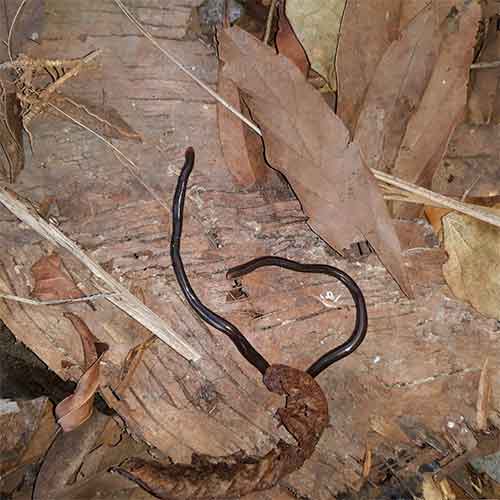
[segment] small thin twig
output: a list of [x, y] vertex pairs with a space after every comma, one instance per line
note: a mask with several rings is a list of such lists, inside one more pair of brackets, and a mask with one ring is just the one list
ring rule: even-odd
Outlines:
[[0, 299], [23, 303], [35, 306], [44, 306], [59, 305], [71, 303], [83, 302], [92, 301], [104, 298], [107, 298], [112, 295], [117, 295], [114, 293], [102, 292], [104, 293], [98, 293], [82, 297], [69, 299], [47, 300], [45, 301], [17, 296], [16, 295], [2, 294], [0, 292]]
[[9, 29], [7, 43], [8, 54], [11, 62], [13, 62], [12, 50], [11, 43], [14, 27], [17, 20], [20, 14], [28, 0], [22, 0], [15, 14]]
[[272, 0], [269, 9], [266, 24], [266, 28], [264, 37], [263, 42], [266, 46], [269, 42], [270, 36], [271, 35], [272, 25], [276, 8], [277, 0]]
[[490, 69], [500, 68], [500, 61], [496, 60], [498, 61], [482, 62], [473, 63], [470, 67], [471, 70]]

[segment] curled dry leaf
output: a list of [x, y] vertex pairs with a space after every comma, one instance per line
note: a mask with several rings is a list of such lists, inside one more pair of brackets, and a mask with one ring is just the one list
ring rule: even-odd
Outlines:
[[357, 145], [349, 142], [349, 133], [341, 121], [331, 110], [318, 91], [311, 86], [297, 67], [290, 61], [242, 30], [234, 27], [222, 32], [220, 36], [220, 54], [224, 62], [223, 75], [234, 82], [243, 94], [253, 116], [261, 128], [266, 148], [266, 155], [270, 165], [284, 174], [295, 191], [309, 220], [310, 227], [333, 247], [340, 251], [355, 242], [368, 240], [384, 264], [405, 292], [411, 293], [402, 261], [400, 244], [390, 217], [374, 177], [363, 161]]
[[336, 90], [335, 59], [339, 30], [345, 6], [347, 0], [287, 0], [286, 14], [296, 34], [307, 52], [312, 68], [328, 82], [332, 90]]
[[499, 229], [489, 224], [478, 221], [468, 216], [453, 212], [442, 218], [444, 237], [444, 247], [449, 257], [447, 262], [443, 266], [444, 277], [455, 296], [469, 303], [477, 310], [483, 314], [500, 320], [500, 233]]
[[[349, 0], [346, 5], [341, 27], [336, 60], [336, 67], [339, 97], [338, 102], [338, 114], [350, 131], [354, 131], [366, 91], [374, 75], [379, 61], [391, 43], [398, 38], [401, 6], [402, 0], [379, 0], [375, 1], [357, 0]], [[395, 70], [391, 66], [387, 66], [385, 70], [390, 71]]]
[[[450, 138], [456, 126], [463, 120], [467, 101], [467, 86], [469, 78], [469, 68], [472, 61], [477, 32], [482, 13], [481, 6], [477, 0], [463, 0], [451, 9], [443, 24], [445, 34], [433, 72], [418, 108], [409, 121], [393, 170], [394, 175], [419, 185], [428, 186], [436, 169], [446, 150]], [[394, 213], [400, 216], [412, 216], [419, 212], [419, 208], [396, 202], [394, 206]]]
[[31, 271], [35, 281], [35, 285], [31, 295], [41, 300], [57, 300], [72, 299], [82, 297], [83, 293], [77, 287], [66, 269], [60, 256], [56, 252], [54, 254], [40, 258], [32, 267]]
[[82, 343], [84, 354], [86, 369], [84, 373], [78, 382], [75, 392], [58, 404], [55, 410], [56, 417], [64, 432], [67, 432], [75, 429], [88, 419], [92, 415], [94, 395], [99, 385], [100, 368], [100, 364], [102, 357], [109, 347], [105, 344], [99, 343], [87, 326], [77, 315], [70, 313], [65, 313], [65, 317], [70, 320], [80, 336]]

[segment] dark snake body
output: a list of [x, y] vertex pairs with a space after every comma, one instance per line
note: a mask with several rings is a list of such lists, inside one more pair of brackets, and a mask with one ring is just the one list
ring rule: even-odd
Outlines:
[[315, 264], [303, 264], [279, 257], [267, 256], [258, 258], [229, 270], [226, 276], [230, 279], [240, 277], [264, 266], [276, 266], [303, 273], [322, 273], [335, 277], [347, 287], [356, 305], [356, 321], [353, 333], [347, 341], [323, 355], [308, 368], [306, 372], [284, 365], [272, 365], [257, 351], [236, 326], [211, 310], [202, 303], [192, 288], [186, 275], [180, 253], [184, 204], [188, 180], [194, 165], [194, 151], [190, 147], [186, 152], [186, 161], [179, 177], [173, 201], [172, 222], [171, 257], [176, 278], [186, 299], [194, 310], [203, 320], [229, 337], [243, 357], [263, 375], [263, 382], [271, 392], [286, 396], [286, 406], [277, 410], [278, 419], [295, 439], [296, 444], [290, 444], [282, 440], [264, 456], [258, 457], [241, 452], [222, 457], [193, 454], [191, 464], [165, 464], [132, 457], [113, 470], [131, 479], [159, 498], [170, 500], [204, 500], [236, 497], [275, 486], [282, 478], [301, 467], [312, 454], [329, 420], [327, 400], [322, 390], [314, 378], [329, 366], [352, 353], [364, 340], [367, 329], [367, 313], [363, 294], [353, 279], [341, 270], [331, 266]]

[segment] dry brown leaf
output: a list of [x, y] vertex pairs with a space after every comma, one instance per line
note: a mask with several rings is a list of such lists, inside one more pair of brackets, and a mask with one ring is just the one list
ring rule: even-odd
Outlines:
[[[467, 99], [467, 87], [469, 76], [469, 68], [472, 61], [476, 36], [482, 12], [478, 0], [462, 0], [450, 12], [443, 24], [446, 33], [431, 77], [418, 108], [409, 121], [393, 171], [394, 175], [419, 185], [428, 186], [447, 146], [449, 140], [455, 128], [463, 120]], [[412, 216], [419, 212], [419, 207], [411, 207], [403, 203], [395, 202], [394, 213], [400, 216]]]
[[[495, 69], [479, 70], [472, 73], [472, 89], [470, 94], [468, 103], [469, 111], [469, 122], [476, 124], [488, 124], [492, 121], [493, 114], [496, 110], [495, 105], [497, 98], [498, 82], [500, 74], [500, 68]], [[498, 15], [487, 20], [487, 34], [485, 42], [485, 46], [480, 55], [478, 62], [488, 62], [500, 60], [500, 37], [497, 30], [497, 24], [499, 20]]]
[[488, 359], [486, 359], [482, 368], [479, 382], [477, 402], [476, 405], [476, 422], [477, 430], [483, 432], [488, 429], [488, 417], [490, 409], [490, 401], [492, 388], [491, 383], [491, 379], [488, 367]]
[[453, 212], [443, 217], [444, 247], [449, 257], [447, 262], [443, 266], [444, 276], [450, 288], [456, 297], [471, 304], [477, 310], [483, 314], [500, 320], [500, 231], [495, 227], [486, 223], [478, 221], [468, 216]]
[[331, 111], [319, 92], [310, 85], [297, 67], [290, 61], [242, 30], [234, 27], [222, 32], [219, 39], [221, 56], [224, 61], [223, 75], [234, 82], [240, 89], [262, 131], [268, 160], [271, 165], [285, 175], [296, 193], [309, 220], [310, 227], [333, 247], [340, 251], [355, 242], [368, 240], [377, 252], [381, 260], [406, 293], [411, 293], [402, 261], [400, 244], [390, 217], [374, 177], [363, 161], [356, 144], [349, 142], [349, 133], [339, 118]]
[[107, 344], [99, 343], [87, 326], [77, 315], [70, 313], [65, 313], [65, 317], [69, 319], [80, 336], [83, 348], [86, 368], [84, 373], [78, 382], [77, 386], [74, 393], [66, 398], [57, 405], [55, 412], [59, 424], [65, 433], [75, 429], [87, 420], [92, 415], [94, 395], [99, 386], [100, 364], [102, 357], [107, 349]]
[[[264, 159], [261, 137], [254, 138], [255, 134], [238, 118], [218, 102], [217, 111], [219, 136], [224, 157], [227, 165], [236, 182], [241, 186], [248, 188], [265, 179], [267, 168]], [[235, 84], [224, 77], [219, 70], [217, 93], [239, 111], [243, 113], [239, 91]]]
[[296, 34], [307, 52], [312, 68], [328, 82], [332, 90], [336, 90], [335, 59], [339, 30], [345, 6], [347, 0], [287, 0], [286, 14]]
[[[402, 0], [379, 0], [375, 1], [357, 0], [348, 0], [342, 22], [337, 52], [336, 65], [339, 97], [338, 102], [338, 114], [352, 133], [355, 129], [366, 91], [374, 75], [379, 61], [391, 43], [398, 38], [401, 6]], [[394, 70], [391, 66], [387, 66], [386, 71]]]
[[[142, 142], [142, 137], [124, 120], [116, 109], [110, 106], [102, 105], [98, 106], [80, 98], [73, 98], [59, 94], [53, 94], [48, 100], [68, 114], [96, 132], [106, 137], [111, 138], [130, 140], [136, 142]], [[58, 117], [64, 117], [60, 113], [56, 113]]]
[[82, 297], [83, 293], [78, 288], [65, 268], [61, 257], [56, 253], [53, 254], [40, 258], [32, 267], [31, 271], [35, 281], [35, 285], [31, 295], [41, 300], [55, 300], [72, 299]]
[[286, 15], [285, 4], [284, 0], [279, 3], [278, 32], [276, 36], [276, 44], [278, 52], [291, 60], [307, 78], [310, 66], [306, 51], [297, 37]]
[[[387, 172], [391, 172], [404, 136], [408, 122], [420, 102], [432, 73], [433, 66], [438, 54], [440, 38], [440, 31], [436, 29], [436, 20], [432, 7], [428, 6], [419, 13], [401, 34], [401, 37], [392, 43], [382, 57], [377, 67], [373, 69], [361, 109], [354, 134], [354, 139], [359, 145], [365, 159], [370, 167]], [[344, 114], [349, 120], [350, 114], [347, 108]], [[342, 102], [342, 92], [339, 96]]]

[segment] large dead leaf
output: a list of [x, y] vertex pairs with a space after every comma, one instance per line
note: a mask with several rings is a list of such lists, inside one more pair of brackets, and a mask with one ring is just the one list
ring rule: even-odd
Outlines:
[[330, 85], [331, 89], [336, 89], [335, 62], [335, 57], [341, 20], [347, 0], [287, 0], [286, 13], [296, 34], [307, 52], [313, 69], [319, 73]]
[[[473, 51], [481, 14], [481, 6], [477, 0], [462, 0], [450, 11], [443, 24], [445, 34], [431, 78], [417, 110], [410, 119], [395, 164], [393, 172], [397, 176], [420, 185], [428, 186], [437, 167], [445, 151], [449, 140], [455, 128], [463, 120], [467, 99], [467, 87], [469, 76], [469, 68], [473, 58]], [[395, 203], [393, 213], [403, 216], [414, 216], [416, 209], [405, 204]]]
[[[440, 38], [433, 8], [429, 6], [420, 12], [401, 34], [400, 38], [390, 45], [371, 77], [356, 126], [354, 136], [362, 151], [364, 158], [371, 167], [388, 172], [392, 170], [410, 118], [419, 104], [431, 76], [433, 67], [438, 54]], [[345, 116], [350, 119], [349, 106], [345, 104]], [[340, 92], [340, 104], [344, 98]]]
[[401, 256], [401, 248], [385, 204], [373, 176], [362, 160], [357, 144], [349, 143], [349, 133], [339, 118], [332, 112], [319, 93], [310, 85], [297, 67], [290, 61], [245, 32], [235, 27], [223, 31], [220, 36], [220, 53], [224, 62], [223, 75], [234, 82], [244, 94], [253, 116], [260, 125], [266, 147], [266, 155], [271, 165], [285, 175], [298, 196], [312, 228], [334, 248], [341, 250], [356, 241], [369, 240], [383, 262], [402, 288], [408, 293], [409, 288]]
[[35, 281], [35, 285], [32, 292], [32, 296], [41, 300], [57, 300], [72, 299], [82, 297], [83, 293], [78, 288], [65, 268], [61, 257], [55, 253], [48, 256], [41, 257], [33, 266], [31, 270]]
[[87, 326], [77, 315], [70, 313], [64, 315], [70, 320], [80, 336], [83, 348], [86, 370], [78, 382], [77, 386], [74, 393], [66, 398], [58, 404], [55, 410], [56, 417], [64, 432], [73, 431], [92, 416], [94, 395], [99, 386], [100, 366], [101, 359], [108, 347], [106, 344], [99, 343]]
[[[366, 91], [374, 75], [378, 63], [391, 42], [398, 38], [401, 6], [402, 0], [379, 0], [375, 1], [357, 0], [349, 0], [346, 5], [345, 11], [342, 22], [337, 52], [336, 65], [339, 95], [338, 100], [338, 114], [350, 131], [354, 131], [357, 120]], [[394, 69], [389, 66], [388, 71]]]
[[449, 258], [443, 267], [444, 276], [453, 293], [460, 299], [469, 303], [477, 310], [483, 314], [500, 320], [500, 230], [494, 226], [476, 220], [468, 216], [456, 213], [451, 213], [442, 218], [444, 237], [444, 246]]

